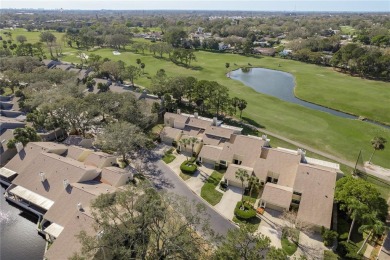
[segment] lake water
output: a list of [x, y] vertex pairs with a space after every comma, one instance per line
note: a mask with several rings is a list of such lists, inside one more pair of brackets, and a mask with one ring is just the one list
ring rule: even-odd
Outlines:
[[338, 116], [346, 118], [356, 119], [356, 116], [351, 115], [331, 109], [301, 100], [295, 97], [294, 93], [294, 89], [295, 85], [294, 78], [291, 74], [284, 72], [273, 70], [261, 68], [251, 68], [248, 72], [244, 72], [240, 69], [230, 72], [230, 78], [241, 82], [259, 92], [279, 98], [279, 99], [297, 104], [313, 109], [329, 113]]
[[13, 205], [10, 204], [5, 200], [4, 195], [5, 188], [1, 185], [0, 210], [0, 260], [42, 260], [45, 248], [45, 241], [38, 233], [36, 229], [36, 224], [38, 220], [37, 216], [24, 212]]

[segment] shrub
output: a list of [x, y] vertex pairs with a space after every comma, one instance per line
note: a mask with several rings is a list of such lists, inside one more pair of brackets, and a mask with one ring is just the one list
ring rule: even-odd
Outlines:
[[191, 174], [195, 173], [196, 169], [197, 171], [197, 165], [190, 161], [185, 161], [181, 164], [180, 168], [182, 172], [187, 174]]
[[362, 259], [362, 257], [361, 256], [357, 254], [359, 247], [354, 243], [352, 242], [342, 241], [338, 244], [337, 251], [342, 258], [343, 256], [343, 259]]
[[20, 90], [16, 90], [15, 93], [15, 97], [22, 97], [23, 96], [23, 92]]
[[241, 209], [242, 205], [242, 203], [243, 202], [239, 201], [236, 206], [234, 212], [237, 218], [242, 219], [248, 220], [255, 217], [256, 215], [256, 211], [250, 206], [244, 203], [243, 207], [245, 208], [243, 209]]
[[336, 238], [337, 238], [338, 234], [336, 231], [331, 230], [324, 228], [321, 231], [321, 233], [323, 240], [325, 246], [331, 246]]

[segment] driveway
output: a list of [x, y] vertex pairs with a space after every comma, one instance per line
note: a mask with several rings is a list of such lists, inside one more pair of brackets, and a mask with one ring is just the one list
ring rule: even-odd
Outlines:
[[228, 190], [225, 192], [220, 202], [216, 205], [215, 204], [215, 209], [221, 214], [227, 218], [227, 219], [232, 220], [234, 215], [234, 210], [237, 203], [237, 202], [241, 200], [242, 196], [242, 189], [237, 187], [229, 186]]
[[182, 154], [176, 154], [176, 153], [173, 155], [177, 157], [170, 163], [167, 165], [178, 175], [179, 175], [181, 171], [180, 169], [180, 165], [188, 158]]
[[283, 222], [279, 217], [283, 214], [282, 213], [274, 210], [268, 209], [266, 209], [261, 217], [261, 221], [257, 233], [260, 233], [270, 238], [271, 242], [271, 245], [277, 248], [281, 248], [281, 241]]
[[201, 166], [197, 169], [199, 170], [194, 174], [192, 178], [188, 179], [186, 182], [189, 187], [197, 194], [200, 196], [202, 187], [205, 183], [214, 170], [206, 167], [205, 166]]
[[329, 250], [328, 248], [324, 246], [321, 237], [322, 236], [318, 233], [310, 234], [310, 235], [300, 232], [299, 241], [299, 245], [297, 250], [294, 256], [298, 257], [302, 255], [306, 256], [308, 259], [319, 260], [323, 259], [323, 255], [318, 253], [323, 251], [325, 250]]

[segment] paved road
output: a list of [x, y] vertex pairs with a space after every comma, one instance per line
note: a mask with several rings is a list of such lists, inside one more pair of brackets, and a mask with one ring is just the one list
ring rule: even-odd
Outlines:
[[181, 178], [170, 169], [165, 163], [160, 160], [158, 160], [158, 156], [156, 156], [144, 165], [149, 168], [145, 172], [149, 179], [154, 183], [156, 187], [161, 188], [178, 195], [185, 197], [190, 201], [194, 201], [196, 203], [203, 203], [206, 207], [206, 212], [210, 217], [210, 227], [217, 233], [221, 235], [225, 235], [229, 229], [236, 228], [236, 225], [221, 215], [211, 206], [197, 195], [183, 182]]

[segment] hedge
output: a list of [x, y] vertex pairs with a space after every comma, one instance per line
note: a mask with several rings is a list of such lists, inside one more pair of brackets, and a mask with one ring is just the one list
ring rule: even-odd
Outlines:
[[184, 161], [181, 165], [180, 168], [182, 172], [187, 174], [191, 174], [195, 173], [195, 172], [197, 169], [197, 165], [192, 162], [188, 161]]
[[250, 206], [244, 203], [244, 206], [245, 210], [243, 210], [241, 209], [242, 203], [243, 202], [239, 201], [236, 206], [234, 212], [234, 213], [238, 219], [243, 219], [247, 220], [255, 217], [256, 215], [256, 211]]

